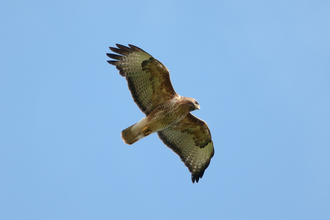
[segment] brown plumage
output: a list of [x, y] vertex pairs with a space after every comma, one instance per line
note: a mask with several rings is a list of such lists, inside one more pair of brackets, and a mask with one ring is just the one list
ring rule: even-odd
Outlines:
[[132, 45], [128, 47], [116, 43], [117, 47], [110, 47], [110, 50], [118, 54], [107, 53], [107, 56], [113, 59], [108, 61], [109, 64], [115, 65], [121, 75], [126, 78], [131, 93], [134, 101], [146, 116], [138, 122], [122, 131], [122, 138], [126, 144], [132, 144], [141, 139], [153, 133], [157, 132], [161, 140], [178, 155], [188, 168], [192, 175], [192, 182], [198, 182], [203, 175], [205, 170], [208, 166], [214, 154], [213, 144], [209, 128], [205, 122], [192, 115], [190, 112], [200, 108], [199, 104], [195, 99], [180, 96], [175, 92], [170, 80], [169, 70], [163, 64], [141, 49]]

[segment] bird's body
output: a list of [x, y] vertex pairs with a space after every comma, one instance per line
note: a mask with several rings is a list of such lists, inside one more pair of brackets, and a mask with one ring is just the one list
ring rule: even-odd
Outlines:
[[135, 124], [122, 131], [122, 138], [126, 144], [132, 144], [141, 139], [151, 134], [165, 129], [176, 124], [180, 121], [191, 111], [196, 109], [195, 105], [190, 103], [195, 101], [190, 98], [183, 97], [178, 95], [171, 100], [163, 103], [157, 106], [152, 112]]
[[208, 126], [204, 121], [193, 116], [190, 112], [201, 108], [195, 99], [181, 96], [175, 92], [170, 80], [169, 71], [163, 64], [141, 49], [132, 45], [128, 47], [117, 44], [118, 48], [110, 47], [111, 50], [119, 54], [106, 54], [111, 58], [116, 59], [108, 61], [111, 64], [116, 66], [122, 76], [126, 78], [130, 91], [135, 102], [146, 116], [138, 122], [122, 131], [122, 137], [125, 143], [132, 144], [141, 139], [153, 133], [157, 132], [161, 140], [178, 155], [188, 168], [192, 175], [192, 181], [197, 182], [202, 177], [214, 154], [213, 144]]

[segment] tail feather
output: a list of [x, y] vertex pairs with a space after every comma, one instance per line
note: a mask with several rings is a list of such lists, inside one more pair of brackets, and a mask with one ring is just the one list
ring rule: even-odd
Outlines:
[[146, 118], [143, 118], [137, 123], [123, 130], [121, 134], [122, 136], [122, 138], [126, 144], [132, 144], [146, 136], [152, 133], [149, 129], [148, 122]]
[[132, 128], [135, 124], [123, 130], [121, 134], [122, 136], [122, 138], [126, 144], [130, 144], [130, 145], [134, 143], [139, 140], [137, 137], [137, 135], [133, 133]]

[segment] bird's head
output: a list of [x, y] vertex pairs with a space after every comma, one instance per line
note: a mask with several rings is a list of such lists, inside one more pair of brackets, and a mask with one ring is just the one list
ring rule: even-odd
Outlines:
[[189, 102], [190, 108], [191, 111], [198, 110], [200, 109], [200, 105], [199, 105], [198, 101], [192, 98], [189, 98]]

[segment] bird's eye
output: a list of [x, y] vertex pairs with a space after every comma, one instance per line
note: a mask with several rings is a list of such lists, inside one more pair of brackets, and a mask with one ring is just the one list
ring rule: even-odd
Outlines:
[[195, 103], [196, 105], [200, 105], [199, 104], [196, 100]]

